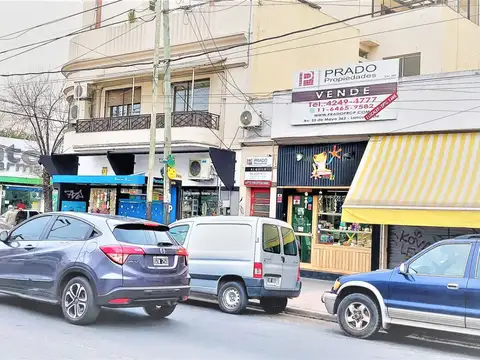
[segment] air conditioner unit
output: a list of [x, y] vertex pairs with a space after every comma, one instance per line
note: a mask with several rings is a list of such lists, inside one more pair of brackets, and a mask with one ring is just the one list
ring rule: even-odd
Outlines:
[[190, 159], [189, 163], [188, 176], [188, 180], [198, 180], [196, 181], [205, 180], [213, 180], [212, 163], [211, 159]]
[[87, 101], [83, 100], [84, 101], [74, 101], [70, 108], [69, 117], [69, 121], [74, 122], [80, 119], [90, 119], [91, 117], [91, 101]]
[[240, 123], [239, 125], [244, 128], [248, 128], [259, 127], [261, 126], [262, 118], [261, 119], [262, 112], [257, 110], [256, 112], [252, 107], [249, 106], [249, 107], [242, 112], [240, 116]]
[[79, 84], [74, 86], [74, 99], [77, 100], [88, 100], [92, 98], [92, 91], [91, 87], [87, 84]]

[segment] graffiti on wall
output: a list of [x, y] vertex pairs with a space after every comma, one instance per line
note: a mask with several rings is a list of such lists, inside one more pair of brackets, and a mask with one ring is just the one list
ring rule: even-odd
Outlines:
[[461, 235], [478, 233], [480, 229], [449, 228], [427, 227], [392, 226], [389, 226], [389, 245], [390, 261], [391, 265], [396, 266], [400, 263], [407, 260], [431, 245], [439, 241], [453, 238]]

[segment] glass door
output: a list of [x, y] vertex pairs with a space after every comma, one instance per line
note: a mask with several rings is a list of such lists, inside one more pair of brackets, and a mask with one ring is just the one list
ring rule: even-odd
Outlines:
[[311, 194], [305, 193], [306, 194], [289, 196], [289, 221], [293, 228], [296, 237], [299, 241], [300, 257], [302, 263], [311, 264], [311, 257], [313, 234], [312, 228], [313, 212], [313, 197]]

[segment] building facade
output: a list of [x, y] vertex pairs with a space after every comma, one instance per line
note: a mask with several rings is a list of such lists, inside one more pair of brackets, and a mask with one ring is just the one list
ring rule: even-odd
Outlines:
[[[291, 223], [301, 242], [302, 270], [324, 277], [333, 274], [346, 274], [396, 266], [436, 241], [478, 231], [477, 171], [478, 165], [476, 159], [480, 127], [474, 120], [479, 109], [480, 98], [473, 92], [479, 77], [477, 72], [471, 71], [398, 78], [394, 64], [390, 60], [339, 67], [344, 75], [347, 68], [356, 69], [359, 73], [368, 66], [372, 71], [370, 80], [342, 75], [334, 69], [323, 69], [295, 74], [298, 81], [303, 76], [304, 83], [296, 83], [292, 91], [275, 93], [273, 98], [272, 125], [272, 137], [278, 145], [277, 186], [277, 217]], [[306, 81], [305, 75], [313, 76], [314, 81]]]

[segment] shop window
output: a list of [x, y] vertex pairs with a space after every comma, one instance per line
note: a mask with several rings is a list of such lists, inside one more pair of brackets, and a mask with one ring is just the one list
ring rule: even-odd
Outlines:
[[297, 244], [295, 235], [292, 229], [281, 227], [281, 230], [283, 242], [284, 254], [287, 256], [296, 256], [297, 254]]
[[251, 194], [251, 205], [250, 214], [251, 216], [268, 217], [270, 216], [270, 189], [252, 189]]
[[280, 235], [279, 237], [278, 227], [275, 225], [263, 224], [263, 250], [269, 253], [280, 254], [281, 250]]
[[218, 190], [212, 189], [184, 189], [182, 192], [182, 218], [189, 218], [199, 216], [212, 216], [217, 214], [218, 206]]
[[141, 87], [135, 87], [133, 93], [133, 99], [132, 96], [132, 88], [119, 89], [106, 91], [106, 106], [107, 116], [114, 117], [119, 117], [133, 115], [139, 115], [141, 108]]
[[209, 101], [210, 79], [206, 80], [198, 80], [193, 83], [193, 90], [192, 88], [192, 81], [173, 84], [172, 87], [174, 98], [174, 102], [173, 107], [175, 112], [196, 111], [209, 111]]
[[421, 53], [416, 53], [414, 54], [404, 55], [392, 57], [384, 58], [385, 60], [392, 59], [399, 59], [399, 77], [403, 77], [414, 76], [420, 75], [421, 65]]
[[41, 216], [43, 217], [36, 218], [25, 223], [19, 227], [10, 234], [10, 239], [20, 241], [36, 241], [41, 240], [40, 237], [45, 227], [49, 222], [51, 220], [51, 216]]
[[116, 213], [116, 189], [96, 188], [92, 188], [90, 194], [89, 212], [106, 214], [115, 215]]
[[342, 209], [347, 193], [346, 191], [334, 191], [336, 192], [323, 191], [318, 198], [318, 227], [317, 240], [319, 244], [326, 245], [336, 245], [367, 248], [371, 250], [372, 244], [372, 229], [370, 224], [355, 224], [345, 223], [341, 221]]
[[64, 241], [85, 240], [87, 232], [91, 232], [91, 227], [90, 225], [79, 220], [67, 217], [62, 216], [58, 217], [48, 235], [46, 239], [53, 241]]
[[170, 229], [170, 234], [180, 245], [184, 245], [189, 229], [189, 225], [180, 225], [174, 227]]
[[471, 244], [462, 243], [464, 244], [448, 244], [438, 246], [421, 255], [409, 265], [408, 272], [413, 275], [426, 275], [435, 276], [458, 277], [463, 277], [465, 273], [467, 263], [471, 248]]

